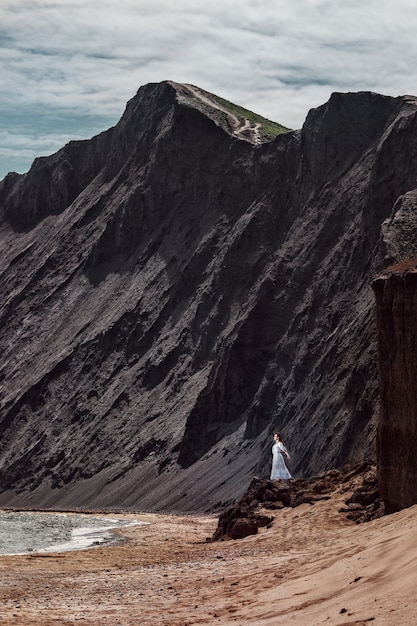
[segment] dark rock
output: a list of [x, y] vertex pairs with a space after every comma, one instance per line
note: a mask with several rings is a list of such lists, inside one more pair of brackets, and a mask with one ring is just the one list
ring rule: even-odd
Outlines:
[[342, 475], [340, 471], [336, 469], [332, 469], [327, 471], [324, 474], [324, 479], [330, 481], [334, 484], [340, 483]]
[[352, 496], [346, 500], [347, 504], [354, 502], [364, 506], [371, 504], [381, 497], [378, 489], [374, 489], [366, 490], [361, 489], [354, 492]]
[[[347, 505], [346, 517], [358, 523], [362, 523], [382, 516], [386, 512], [384, 504], [382, 500], [378, 486], [376, 467], [367, 463], [358, 466], [347, 473], [342, 482], [346, 483], [346, 477], [350, 475], [350, 487], [351, 495], [344, 500]], [[362, 472], [356, 471], [362, 466]]]
[[257, 513], [259, 514], [256, 514], [251, 518], [258, 528], [260, 528], [268, 526], [273, 522], [274, 518], [275, 517], [263, 514]]
[[273, 495], [273, 500], [279, 502], [283, 503], [284, 506], [291, 506], [291, 489], [286, 485], [286, 481], [282, 481], [282, 483], [274, 484]]
[[353, 510], [350, 506], [349, 510], [346, 515], [346, 518], [351, 520], [357, 523], [364, 523], [381, 517], [386, 513], [385, 508], [383, 503], [381, 499], [378, 499], [372, 504], [366, 507], [359, 506]]
[[312, 490], [316, 493], [320, 493], [332, 491], [334, 488], [334, 484], [332, 481], [324, 479], [317, 482], [312, 486]]
[[258, 531], [258, 527], [257, 523], [253, 520], [244, 518], [237, 518], [232, 524], [228, 531], [228, 537], [231, 539], [240, 539], [250, 535], [255, 535]]
[[315, 494], [311, 493], [304, 493], [298, 494], [294, 497], [293, 501], [292, 506], [298, 506], [302, 504], [313, 504], [322, 500], [330, 499], [330, 495], [319, 495]]
[[[346, 504], [350, 505], [355, 504], [365, 507], [372, 504], [376, 503], [377, 501], [381, 502], [381, 498], [378, 486], [378, 482], [375, 467], [371, 466], [368, 463], [357, 466], [362, 468], [362, 472], [352, 471], [348, 472], [347, 477], [350, 477], [350, 481], [355, 478], [359, 478], [360, 479], [355, 481], [356, 485], [349, 497], [345, 499]], [[346, 483], [346, 476], [342, 481]]]
[[285, 506], [283, 502], [279, 500], [271, 501], [272, 500], [267, 500], [264, 502], [264, 506], [267, 508], [272, 510], [277, 509], [281, 509], [285, 508]]
[[364, 509], [363, 505], [357, 502], [350, 502], [349, 504], [348, 502], [348, 507], [347, 511], [349, 512], [358, 511], [363, 511]]
[[372, 467], [370, 463], [366, 461], [363, 462], [356, 465], [352, 468], [350, 464], [344, 468], [344, 474], [341, 479], [341, 482], [345, 483], [351, 481], [352, 478], [359, 475], [368, 470]]
[[232, 526], [237, 519], [242, 519], [242, 514], [241, 509], [238, 505], [234, 505], [236, 506], [231, 507], [226, 510], [219, 516], [218, 525], [213, 535], [212, 540], [215, 541], [222, 540], [229, 535], [229, 531]]
[[[373, 282], [377, 308], [377, 315], [380, 389], [381, 399], [377, 444], [379, 489], [387, 512], [393, 512], [417, 503], [417, 383], [417, 259], [408, 258], [403, 262], [392, 267]], [[412, 230], [416, 217], [408, 215], [408, 219], [403, 215], [403, 229], [406, 225]]]
[[[258, 494], [260, 501], [273, 501], [275, 498], [275, 491], [274, 491], [270, 489], [265, 489], [262, 494]], [[262, 500], [260, 499], [261, 497], [262, 499]]]
[[268, 526], [273, 520], [272, 516], [254, 512], [256, 508], [248, 510], [244, 505], [238, 504], [224, 511], [219, 517], [217, 529], [213, 535], [212, 541], [216, 541], [228, 539], [239, 539], [258, 532], [258, 528]]

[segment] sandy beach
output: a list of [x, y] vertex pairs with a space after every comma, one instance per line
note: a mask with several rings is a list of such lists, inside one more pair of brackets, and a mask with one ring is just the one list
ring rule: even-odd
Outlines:
[[120, 531], [124, 541], [119, 544], [72, 552], [0, 557], [0, 621], [10, 626], [89, 625], [129, 625], [190, 626], [207, 624], [276, 626], [281, 624], [299, 626], [365, 624], [410, 626], [415, 624], [415, 564], [417, 556], [417, 506], [364, 524], [356, 525], [338, 511], [347, 495], [336, 491], [329, 500], [273, 512], [275, 519], [272, 528], [260, 529], [258, 535], [235, 541], [207, 542], [217, 525], [217, 517], [139, 514], [123, 516], [150, 522], [146, 525], [126, 527]]

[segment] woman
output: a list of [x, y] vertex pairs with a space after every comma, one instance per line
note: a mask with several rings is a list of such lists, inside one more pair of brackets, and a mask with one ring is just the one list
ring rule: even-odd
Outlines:
[[275, 433], [273, 438], [275, 443], [272, 447], [272, 452], [273, 458], [272, 463], [272, 467], [270, 479], [273, 480], [291, 480], [292, 477], [285, 463], [284, 458], [284, 454], [289, 460], [290, 456], [285, 447], [281, 436], [279, 433]]

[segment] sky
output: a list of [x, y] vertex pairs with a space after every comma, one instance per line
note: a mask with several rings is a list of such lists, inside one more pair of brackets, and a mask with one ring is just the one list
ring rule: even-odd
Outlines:
[[54, 153], [72, 139], [87, 139], [117, 123], [129, 99], [133, 97], [141, 85], [168, 80], [193, 84], [291, 128], [301, 128], [308, 111], [326, 102], [333, 92], [370, 91], [393, 96], [417, 93], [417, 3], [412, 0], [53, 0], [0, 0], [0, 180], [10, 171], [26, 173], [35, 157]]

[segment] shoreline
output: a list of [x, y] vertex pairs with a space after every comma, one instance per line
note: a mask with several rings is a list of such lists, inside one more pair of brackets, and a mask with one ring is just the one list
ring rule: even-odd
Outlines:
[[86, 514], [80, 512], [20, 510], [1, 509], [0, 514], [0, 556], [18, 556], [68, 552], [93, 549], [98, 547], [114, 545], [123, 541], [123, 536], [118, 531], [124, 527], [135, 526], [140, 526], [147, 523], [137, 519], [137, 516], [128, 517], [111, 513], [106, 515], [102, 513]]

